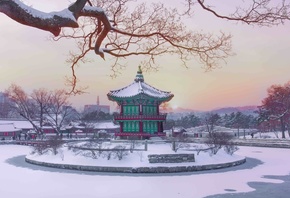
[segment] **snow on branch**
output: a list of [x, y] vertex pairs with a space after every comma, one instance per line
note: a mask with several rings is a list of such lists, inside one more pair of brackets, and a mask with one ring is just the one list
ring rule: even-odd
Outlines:
[[58, 36], [61, 30], [61, 27], [70, 27], [74, 28], [79, 27], [74, 17], [72, 12], [67, 9], [62, 10], [64, 11], [57, 12], [45, 13], [28, 6], [24, 4], [19, 0], [0, 0], [0, 12], [5, 14], [12, 19], [24, 25], [41, 29], [47, 31], [51, 32], [54, 36]]
[[[247, 8], [243, 8], [243, 6], [236, 6], [236, 10], [232, 13], [228, 15], [224, 15], [219, 13], [211, 6], [206, 3], [206, 0], [197, 0], [198, 4], [205, 10], [213, 14], [214, 16], [231, 21], [239, 21], [248, 24], [263, 26], [269, 26], [282, 24], [290, 19], [290, 4], [284, 0], [280, 0], [280, 5], [277, 1], [269, 0], [250, 0], [243, 2], [247, 4]], [[192, 0], [188, 0], [189, 5], [192, 5]]]

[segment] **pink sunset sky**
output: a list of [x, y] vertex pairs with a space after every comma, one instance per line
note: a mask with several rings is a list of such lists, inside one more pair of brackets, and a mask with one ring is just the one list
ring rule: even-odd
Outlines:
[[[217, 32], [222, 31], [233, 35], [232, 41], [234, 56], [228, 58], [226, 63], [221, 62], [221, 67], [207, 73], [198, 62], [193, 59], [189, 64], [189, 68], [182, 67], [180, 61], [173, 56], [163, 56], [159, 62], [159, 72], [144, 73], [145, 82], [157, 88], [166, 91], [170, 91], [175, 95], [171, 102], [172, 107], [180, 107], [198, 110], [209, 110], [220, 107], [233, 106], [259, 105], [266, 94], [267, 88], [273, 84], [283, 84], [290, 80], [289, 50], [290, 40], [290, 26], [289, 22], [283, 25], [272, 27], [255, 27], [218, 19], [202, 10], [196, 5], [196, 11], [193, 19], [185, 21], [191, 29], [202, 30], [206, 32]], [[12, 82], [20, 85], [28, 92], [34, 89], [45, 87], [49, 89], [65, 88], [65, 76], [70, 76], [70, 68], [66, 61], [69, 51], [75, 49], [73, 40], [64, 40], [56, 42], [50, 40], [50, 33], [22, 25], [12, 20], [0, 12], [0, 62], [1, 76], [0, 91], [4, 91]], [[112, 63], [109, 58], [105, 61], [91, 53], [92, 62], [80, 65], [77, 69], [77, 73], [81, 86], [88, 86], [87, 93], [82, 95], [71, 98], [72, 105], [79, 108], [86, 104], [95, 104], [98, 95], [102, 104], [115, 105], [107, 99], [106, 94], [111, 90], [122, 88], [133, 81], [140, 61], [140, 57], [133, 57], [127, 58], [128, 64], [118, 77], [113, 79], [110, 76]], [[46, 12], [57, 11], [64, 9], [70, 4], [68, 0], [24, 0], [27, 4]], [[226, 10], [230, 5], [221, 4], [221, 10]], [[177, 1], [165, 1], [174, 6]]]

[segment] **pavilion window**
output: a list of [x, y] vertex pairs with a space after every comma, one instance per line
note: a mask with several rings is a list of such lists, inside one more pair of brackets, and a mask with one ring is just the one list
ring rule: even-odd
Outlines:
[[133, 106], [133, 115], [138, 115], [139, 113], [138, 108], [140, 107], [136, 106]]
[[158, 127], [157, 122], [154, 122], [154, 132], [158, 132]]
[[143, 124], [143, 131], [146, 132], [148, 131], [148, 127], [146, 126], [148, 126], [148, 122], [146, 121], [144, 121]]
[[145, 132], [147, 132], [147, 122], [143, 122], [144, 126], [145, 127], [143, 127]]
[[136, 126], [136, 132], [139, 132], [139, 122], [137, 121], [135, 122]]
[[127, 132], [128, 132], [128, 122], [124, 122], [124, 131]]
[[132, 115], [132, 110], [131, 106], [126, 107], [128, 108], [128, 115]]
[[131, 132], [132, 130], [132, 122], [128, 122], [128, 131]]
[[125, 115], [129, 114], [128, 113], [127, 114], [128, 110], [127, 106], [124, 106], [124, 115]]
[[144, 109], [142, 110], [144, 115], [146, 115], [146, 107], [145, 104], [142, 108]]
[[152, 122], [150, 122], [150, 133], [153, 133], [154, 131], [154, 123]]

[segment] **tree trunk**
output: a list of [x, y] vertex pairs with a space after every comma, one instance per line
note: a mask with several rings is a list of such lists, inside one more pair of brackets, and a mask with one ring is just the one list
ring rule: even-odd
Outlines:
[[285, 124], [283, 119], [281, 117], [280, 121], [282, 134], [282, 138], [285, 139]]

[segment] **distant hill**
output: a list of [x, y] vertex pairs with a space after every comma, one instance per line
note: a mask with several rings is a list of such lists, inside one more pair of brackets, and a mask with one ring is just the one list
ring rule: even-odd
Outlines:
[[235, 112], [242, 112], [243, 114], [252, 115], [257, 115], [254, 113], [257, 109], [257, 106], [242, 106], [238, 107], [226, 107], [214, 109], [210, 111], [201, 111], [190, 109], [182, 108], [180, 107], [169, 112], [168, 113], [167, 119], [171, 119], [176, 120], [193, 113], [198, 116], [203, 115], [208, 112], [220, 114], [220, 115], [229, 114]]
[[178, 107], [174, 109], [172, 109], [173, 114], [174, 113], [188, 113], [199, 112], [196, 110], [186, 108]]
[[258, 109], [257, 106], [243, 106], [239, 107], [227, 107], [215, 109], [210, 112], [221, 114], [229, 114], [235, 112], [241, 112], [245, 114], [254, 114], [254, 112]]

